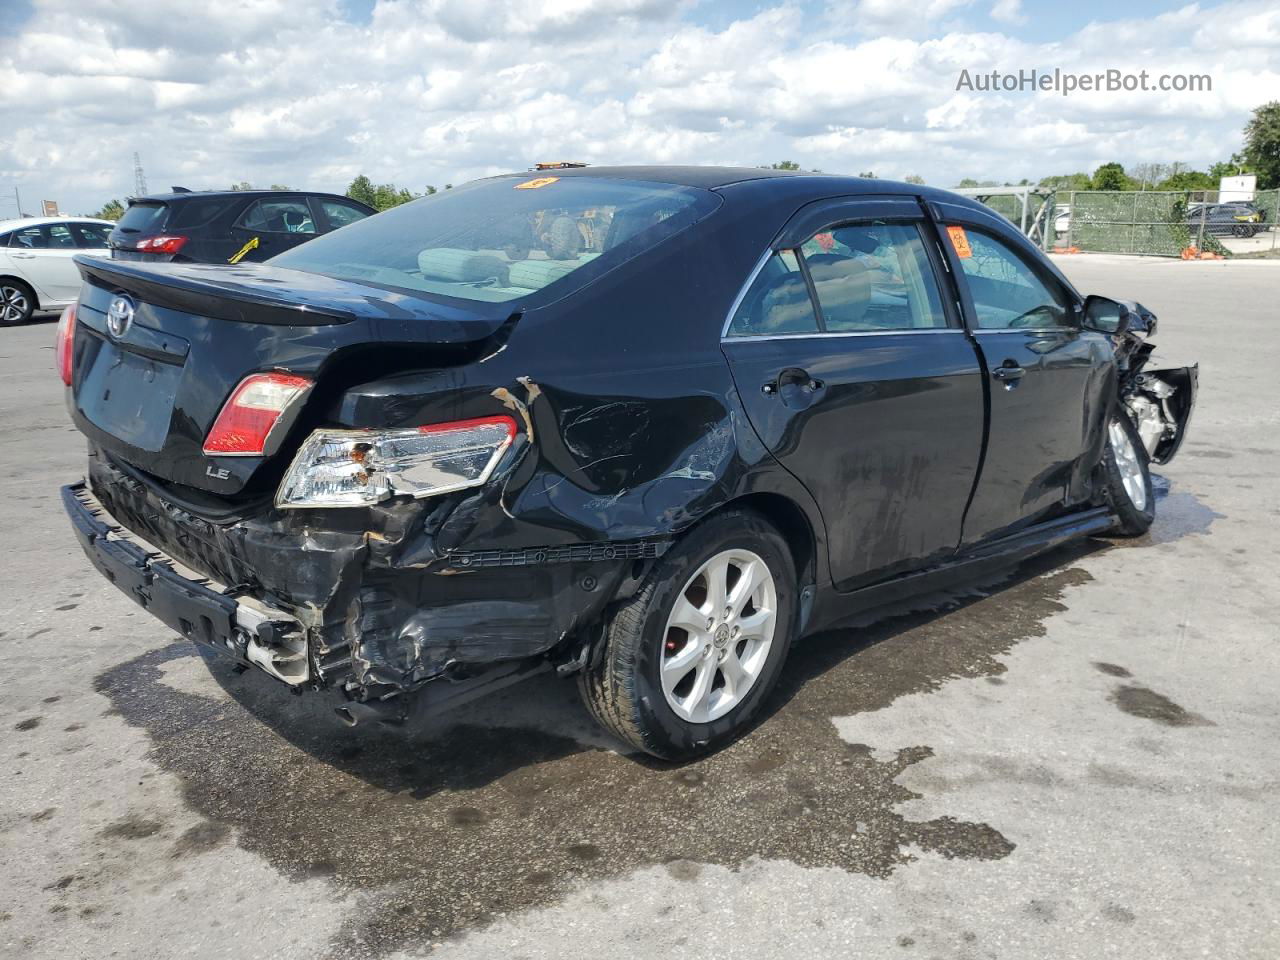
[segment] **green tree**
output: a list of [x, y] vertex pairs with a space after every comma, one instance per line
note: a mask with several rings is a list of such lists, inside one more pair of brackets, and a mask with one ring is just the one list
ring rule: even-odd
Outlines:
[[1208, 190], [1217, 188], [1219, 183], [1218, 179], [1205, 172], [1192, 170], [1184, 170], [1174, 173], [1160, 182], [1155, 188], [1159, 190], [1172, 191]]
[[1039, 182], [1040, 187], [1061, 191], [1083, 191], [1092, 189], [1092, 181], [1089, 174], [1082, 172], [1072, 174], [1043, 177]]
[[1094, 172], [1092, 179], [1092, 189], [1103, 191], [1121, 191], [1134, 189], [1136, 185], [1126, 174], [1122, 165], [1116, 161], [1099, 166]]
[[231, 184], [230, 190], [239, 192], [240, 191], [248, 191], [254, 189], [251, 183], [244, 181], [239, 181], [241, 182]]
[[114, 221], [118, 221], [125, 211], [124, 205], [118, 200], [112, 199], [105, 204], [99, 211], [90, 215], [95, 218]]
[[1240, 153], [1236, 153], [1227, 161], [1221, 161], [1212, 165], [1208, 172], [1210, 177], [1214, 179], [1215, 184], [1223, 178], [1237, 176], [1251, 172]]
[[925, 182], [924, 178], [916, 174], [909, 174], [904, 178], [904, 182], [917, 185], [924, 185]]
[[398, 188], [393, 183], [374, 185], [367, 176], [361, 174], [356, 177], [347, 188], [346, 196], [368, 205], [380, 211], [411, 201], [417, 196], [406, 188]]
[[1280, 188], [1280, 101], [1272, 101], [1254, 109], [1252, 118], [1244, 129], [1245, 144], [1242, 152], [1243, 158], [1258, 178], [1257, 187], [1263, 190]]
[[866, 179], [877, 179], [876, 174], [871, 171], [865, 171], [857, 174], [858, 177]]
[[799, 171], [801, 168], [797, 162], [790, 160], [785, 160], [770, 164], [770, 169], [789, 171]]

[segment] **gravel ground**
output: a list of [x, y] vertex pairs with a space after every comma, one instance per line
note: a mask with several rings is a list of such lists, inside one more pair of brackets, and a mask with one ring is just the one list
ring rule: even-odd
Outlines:
[[1159, 483], [1159, 517], [1151, 535], [1123, 545], [1091, 540], [1053, 553], [990, 583], [808, 642], [794, 653], [768, 722], [739, 743], [706, 761], [675, 767], [623, 756], [589, 724], [569, 685], [542, 677], [444, 719], [401, 732], [345, 728], [320, 697], [287, 698], [271, 680], [208, 662], [104, 582], [84, 560], [58, 504], [57, 486], [80, 475], [83, 445], [67, 420], [52, 363], [51, 322], [0, 331], [0, 445], [12, 458], [1, 467], [0, 644], [11, 666], [0, 680], [7, 715], [0, 741], [0, 841], [8, 879], [0, 891], [0, 955], [29, 958], [109, 957], [290, 958], [433, 956], [451, 958], [816, 957], [1260, 959], [1280, 956], [1280, 726], [1276, 713], [1280, 439], [1280, 262], [1188, 263], [1079, 255], [1058, 260], [1083, 290], [1140, 299], [1158, 313], [1163, 357], [1201, 362], [1201, 393], [1191, 438]]

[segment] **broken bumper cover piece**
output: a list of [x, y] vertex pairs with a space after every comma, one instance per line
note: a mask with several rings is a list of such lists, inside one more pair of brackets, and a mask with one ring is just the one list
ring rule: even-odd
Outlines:
[[337, 689], [350, 700], [374, 701], [418, 690], [439, 679], [460, 680], [514, 661], [573, 659], [606, 605], [636, 589], [648, 567], [668, 547], [668, 541], [625, 541], [457, 550], [442, 555], [426, 523], [432, 509], [419, 502], [381, 505], [359, 515], [337, 512], [320, 525], [311, 511], [268, 511], [255, 516], [210, 523], [166, 499], [92, 450], [88, 482], [64, 488], [64, 502], [90, 561], [129, 596], [178, 632], [260, 667], [296, 688]]
[[288, 684], [301, 685], [311, 678], [304, 631], [300, 623], [288, 614], [265, 607], [255, 601], [240, 601], [219, 590], [211, 581], [182, 573], [177, 563], [118, 526], [103, 521], [110, 516], [83, 482], [62, 487], [62, 501], [85, 555], [103, 575], [148, 612], [180, 634], [230, 656], [243, 664], [256, 666]]

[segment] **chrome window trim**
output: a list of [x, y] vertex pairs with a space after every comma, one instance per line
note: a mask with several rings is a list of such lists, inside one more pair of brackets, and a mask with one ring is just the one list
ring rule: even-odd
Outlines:
[[[951, 327], [901, 329], [876, 331], [832, 332], [815, 331], [811, 333], [730, 336], [729, 331], [734, 317], [751, 286], [770, 258], [786, 250], [799, 248], [787, 247], [776, 249], [770, 247], [762, 254], [734, 299], [722, 326], [721, 343], [754, 340], [776, 340], [806, 338], [828, 338], [862, 336], [875, 336], [924, 333], [966, 333], [966, 327]], [[901, 221], [918, 226], [929, 222], [923, 218]], [[918, 234], [922, 245], [927, 242], [927, 237], [918, 229]], [[945, 293], [941, 284], [937, 284], [939, 298]], [[942, 253], [942, 260], [949, 273], [951, 268], [946, 263], [946, 256]], [[963, 310], [957, 303], [958, 312], [963, 322]], [[843, 225], [857, 225], [856, 221], [849, 221]], [[1030, 332], [1037, 332], [1029, 328], [1018, 328]], [[932, 258], [928, 258], [932, 269]]]
[[734, 317], [751, 286], [770, 258], [779, 252], [770, 247], [766, 249], [755, 265], [733, 301], [722, 327], [721, 340], [732, 339], [748, 339], [747, 337], [737, 338], [730, 338], [728, 332]]
[[894, 336], [928, 334], [966, 334], [966, 330], [953, 327], [893, 329], [869, 331], [823, 332], [730, 337], [726, 336], [721, 338], [721, 343], [738, 343], [781, 340], [818, 339]]
[[1038, 333], [1072, 333], [1076, 334], [1086, 332], [1083, 328], [1079, 328], [1067, 326], [1057, 326], [1053, 327], [1041, 327], [1037, 328], [1023, 327], [989, 328], [976, 327], [972, 330], [975, 335], [982, 334]]

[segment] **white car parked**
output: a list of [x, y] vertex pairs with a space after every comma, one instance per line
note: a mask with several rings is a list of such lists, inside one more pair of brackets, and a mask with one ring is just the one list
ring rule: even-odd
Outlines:
[[80, 290], [81, 277], [71, 258], [78, 253], [109, 257], [107, 238], [114, 224], [106, 220], [66, 217], [41, 217], [0, 221], [0, 326], [25, 322], [37, 310], [59, 310], [75, 300]]

